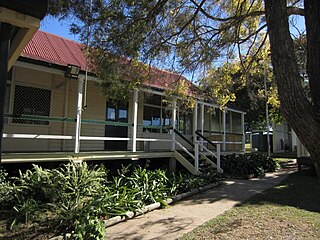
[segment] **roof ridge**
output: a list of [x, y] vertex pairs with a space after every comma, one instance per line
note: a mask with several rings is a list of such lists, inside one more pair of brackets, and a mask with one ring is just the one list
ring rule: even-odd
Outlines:
[[71, 42], [75, 43], [79, 45], [85, 45], [83, 44], [82, 43], [75, 40], [69, 39], [65, 37], [59, 36], [60, 35], [50, 33], [45, 31], [39, 30], [36, 31], [42, 33], [43, 33], [47, 35], [51, 35], [51, 36], [55, 37]]

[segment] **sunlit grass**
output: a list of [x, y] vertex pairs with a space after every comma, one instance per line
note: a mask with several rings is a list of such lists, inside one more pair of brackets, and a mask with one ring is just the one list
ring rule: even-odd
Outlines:
[[182, 237], [181, 240], [196, 239], [320, 239], [320, 185], [318, 179], [309, 172], [295, 173], [290, 176], [280, 184], [255, 196], [240, 206], [232, 209], [224, 214], [216, 218], [211, 220]]

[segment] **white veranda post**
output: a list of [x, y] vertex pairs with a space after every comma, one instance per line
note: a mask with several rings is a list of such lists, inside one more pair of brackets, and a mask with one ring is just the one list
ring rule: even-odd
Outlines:
[[198, 102], [196, 102], [195, 105], [193, 115], [193, 143], [195, 146], [197, 139], [197, 137], [196, 132], [198, 128]]
[[176, 138], [174, 130], [176, 126], [177, 109], [176, 104], [177, 106], [177, 103], [175, 99], [172, 104], [172, 143], [171, 150], [174, 151], [175, 149], [175, 143], [176, 139], [174, 138]]
[[138, 113], [138, 91], [135, 91], [133, 97], [133, 118], [132, 135], [132, 151], [135, 152], [136, 152], [137, 136], [137, 131]]
[[223, 113], [223, 151], [226, 151], [226, 111], [224, 108]]
[[242, 151], [245, 151], [245, 117], [244, 119], [245, 115], [244, 113], [241, 113], [241, 119], [242, 135]]
[[74, 151], [75, 153], [79, 153], [80, 151], [80, 144], [81, 126], [82, 106], [83, 96], [83, 84], [84, 82], [82, 78], [78, 78], [78, 93], [77, 108], [76, 125], [76, 130], [75, 143], [75, 147]]
[[[203, 137], [204, 135], [204, 123], [205, 115], [204, 106], [205, 108], [204, 103], [202, 103], [201, 106], [201, 133]], [[203, 151], [203, 144], [204, 142], [202, 137], [201, 140], [201, 146], [200, 150]]]

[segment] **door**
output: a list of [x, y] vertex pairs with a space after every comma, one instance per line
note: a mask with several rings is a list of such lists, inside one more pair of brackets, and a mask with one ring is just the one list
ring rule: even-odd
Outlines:
[[[122, 122], [127, 123], [128, 121], [128, 104], [122, 104], [118, 102], [114, 101], [108, 101], [106, 107], [107, 105], [106, 114], [106, 121], [118, 122]], [[108, 137], [128, 137], [128, 127], [126, 126], [114, 126], [106, 125], [105, 130], [105, 136]], [[128, 150], [127, 149], [127, 141], [109, 140], [110, 141], [105, 141], [105, 150], [122, 151]]]

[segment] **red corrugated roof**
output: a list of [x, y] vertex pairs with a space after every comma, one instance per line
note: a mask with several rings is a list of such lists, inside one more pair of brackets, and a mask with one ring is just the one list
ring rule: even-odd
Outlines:
[[80, 66], [82, 70], [85, 70], [86, 64], [86, 60], [84, 54], [82, 50], [83, 46], [80, 43], [41, 31], [37, 31], [36, 33], [24, 49], [21, 55], [24, 57], [32, 59], [51, 63], [63, 66], [67, 66], [67, 64], [71, 64], [75, 65]]
[[[83, 50], [84, 46], [77, 42], [70, 40], [48, 33], [41, 31], [37, 31], [36, 33], [24, 49], [21, 56], [32, 59], [51, 63], [63, 66], [67, 66], [69, 64], [80, 66], [83, 71], [86, 67], [86, 61], [85, 56]], [[166, 71], [151, 67], [152, 78], [144, 84], [149, 86], [163, 89], [168, 88], [174, 83], [182, 79], [183, 79], [189, 82], [188, 80], [178, 74]]]

